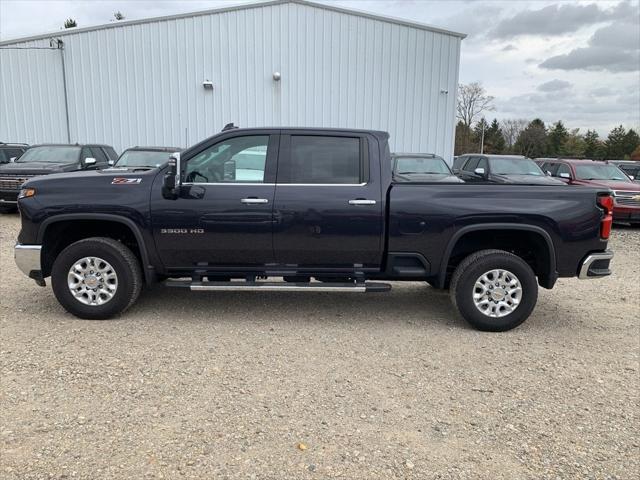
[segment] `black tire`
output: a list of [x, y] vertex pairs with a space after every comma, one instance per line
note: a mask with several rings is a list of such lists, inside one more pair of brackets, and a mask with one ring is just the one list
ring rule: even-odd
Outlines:
[[[142, 274], [140, 265], [137, 258], [128, 247], [113, 239], [101, 237], [93, 237], [80, 240], [66, 247], [58, 256], [53, 264], [51, 276], [53, 291], [60, 304], [70, 313], [82, 319], [97, 320], [109, 319], [123, 312], [135, 302], [141, 292], [142, 284]], [[99, 257], [111, 265], [117, 276], [117, 288], [112, 298], [102, 305], [86, 305], [77, 300], [69, 289], [67, 277], [72, 266], [83, 257]]]
[[[457, 267], [452, 277], [450, 289], [451, 300], [458, 311], [467, 322], [477, 329], [484, 331], [500, 332], [512, 329], [524, 322], [530, 315], [536, 304], [538, 296], [538, 286], [535, 274], [529, 265], [521, 258], [507, 251], [492, 249], [479, 251], [465, 258]], [[473, 296], [476, 282], [482, 275], [493, 269], [501, 269], [509, 271], [517, 277], [521, 285], [522, 295], [520, 302], [512, 312], [504, 316], [495, 318], [481, 312], [474, 302]]]

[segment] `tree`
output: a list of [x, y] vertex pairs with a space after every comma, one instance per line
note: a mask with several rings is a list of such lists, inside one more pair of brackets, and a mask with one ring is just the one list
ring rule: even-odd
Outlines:
[[592, 159], [597, 158], [596, 156], [598, 149], [602, 143], [599, 139], [598, 133], [594, 130], [587, 130], [584, 136], [584, 141], [585, 145], [584, 156], [587, 158]]
[[467, 153], [471, 153], [474, 149], [471, 143], [471, 139], [472, 135], [471, 129], [467, 126], [461, 121], [459, 121], [456, 126], [455, 135], [455, 140], [454, 155], [461, 155]]
[[568, 132], [561, 120], [555, 123], [549, 131], [548, 136], [548, 154], [555, 157], [559, 156], [563, 154], [562, 148], [568, 136]]
[[640, 161], [640, 145], [638, 145], [630, 155], [630, 159], [633, 160]]
[[539, 119], [534, 119], [519, 135], [514, 147], [517, 152], [530, 158], [537, 158], [545, 155], [547, 146], [547, 132], [543, 121]]
[[567, 135], [561, 147], [562, 154], [568, 156], [572, 158], [580, 158], [584, 157], [586, 145], [584, 138], [579, 134], [579, 130], [580, 129], [576, 128], [567, 133]]
[[633, 129], [629, 129], [625, 136], [623, 140], [625, 157], [631, 155], [638, 146], [640, 146], [640, 137]]
[[513, 147], [517, 140], [519, 135], [527, 126], [529, 122], [525, 119], [506, 119], [501, 122], [501, 129], [506, 145], [509, 150]]
[[64, 23], [64, 27], [65, 29], [78, 27], [77, 26], [77, 22], [74, 19], [70, 18], [68, 18]]
[[485, 147], [484, 152], [491, 154], [500, 154], [505, 153], [506, 143], [501, 129], [497, 119], [494, 119], [490, 126], [488, 128], [485, 133]]
[[609, 134], [606, 143], [606, 148], [607, 152], [606, 154], [608, 159], [623, 159], [625, 154], [625, 137], [627, 133], [624, 127], [621, 125], [614, 128]]
[[464, 125], [470, 128], [476, 119], [482, 112], [494, 110], [493, 101], [495, 97], [487, 95], [483, 86], [479, 82], [474, 82], [467, 85], [459, 85], [458, 89], [457, 108], [457, 118], [462, 121]]
[[119, 11], [118, 11], [113, 14], [113, 15], [116, 21], [120, 21], [125, 19], [125, 16]]

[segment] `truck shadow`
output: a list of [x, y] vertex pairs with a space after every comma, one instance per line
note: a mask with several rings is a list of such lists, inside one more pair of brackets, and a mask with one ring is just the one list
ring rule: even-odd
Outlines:
[[395, 284], [391, 292], [361, 294], [353, 293], [281, 292], [192, 292], [186, 289], [172, 288], [156, 285], [146, 289], [136, 304], [124, 314], [122, 318], [135, 317], [150, 311], [160, 312], [163, 318], [169, 316], [181, 322], [197, 322], [208, 321], [221, 322], [242, 320], [279, 322], [286, 323], [297, 322], [338, 322], [352, 324], [379, 322], [422, 324], [438, 324], [453, 327], [469, 328], [457, 313], [451, 303], [447, 292], [436, 290], [421, 282]]

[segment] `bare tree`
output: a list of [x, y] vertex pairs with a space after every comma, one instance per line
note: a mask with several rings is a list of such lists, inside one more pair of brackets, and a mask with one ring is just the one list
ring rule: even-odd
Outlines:
[[491, 111], [495, 109], [493, 103], [494, 97], [486, 94], [484, 87], [479, 82], [474, 82], [467, 85], [459, 85], [458, 89], [457, 108], [457, 118], [462, 121], [465, 126], [470, 127], [479, 115], [486, 111]]
[[508, 147], [513, 147], [517, 140], [519, 135], [528, 125], [529, 121], [525, 119], [506, 119], [501, 122], [501, 127], [504, 138], [506, 143]]

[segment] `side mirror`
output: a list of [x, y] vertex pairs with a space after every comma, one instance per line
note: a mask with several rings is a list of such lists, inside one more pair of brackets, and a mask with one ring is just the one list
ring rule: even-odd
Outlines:
[[629, 177], [631, 180], [635, 180], [635, 176], [631, 175], [629, 175]]
[[110, 159], [109, 161], [108, 159], [108, 164], [109, 166], [113, 166], [115, 162], [113, 161], [115, 160]]
[[170, 157], [166, 174], [164, 175], [162, 187], [162, 194], [164, 198], [174, 200], [178, 198], [178, 191], [180, 183], [179, 178], [179, 153], [175, 153]]
[[9, 160], [10, 163], [14, 163], [16, 161], [17, 157], [11, 157]]
[[485, 175], [485, 169], [481, 167], [479, 167], [475, 169], [474, 172], [476, 174], [484, 177]]
[[569, 179], [571, 178], [569, 173], [563, 172], [559, 174], [559, 176], [560, 178]]
[[225, 161], [223, 168], [223, 177], [224, 181], [228, 181], [231, 182], [235, 181], [236, 177], [236, 163], [234, 160], [230, 160], [226, 162]]
[[83, 162], [84, 167], [87, 168], [96, 164], [97, 162], [98, 161], [94, 158], [90, 157], [86, 158], [85, 158]]
[[551, 172], [547, 170], [546, 173], [547, 176], [552, 176], [552, 173]]

